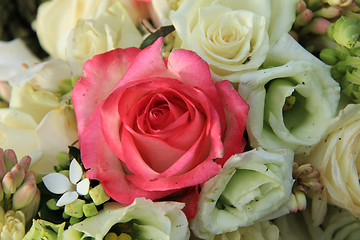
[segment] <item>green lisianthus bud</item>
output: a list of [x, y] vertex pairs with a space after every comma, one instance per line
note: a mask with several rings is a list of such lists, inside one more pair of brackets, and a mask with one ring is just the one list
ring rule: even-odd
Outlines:
[[351, 48], [355, 46], [360, 37], [360, 21], [354, 18], [352, 18], [343, 16], [337, 20], [329, 29], [329, 30], [328, 34], [331, 35], [334, 40], [339, 44], [348, 48]]

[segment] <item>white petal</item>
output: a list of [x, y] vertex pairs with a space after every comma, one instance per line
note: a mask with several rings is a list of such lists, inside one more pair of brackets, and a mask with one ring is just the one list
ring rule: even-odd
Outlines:
[[67, 177], [59, 173], [51, 173], [42, 178], [42, 179], [47, 189], [52, 192], [56, 194], [61, 194], [67, 191], [70, 191], [74, 189], [74, 185], [72, 184], [71, 183]]
[[75, 201], [78, 197], [78, 196], [77, 192], [73, 191], [71, 192], [67, 192], [63, 194], [61, 198], [57, 201], [56, 205], [59, 206], [63, 206], [67, 204], [69, 204]]
[[81, 195], [86, 195], [88, 193], [89, 189], [90, 183], [89, 179], [85, 178], [76, 185], [76, 191]]
[[69, 177], [71, 182], [76, 185], [77, 182], [81, 179], [82, 175], [82, 169], [78, 162], [74, 159], [73, 159], [70, 165], [69, 172]]

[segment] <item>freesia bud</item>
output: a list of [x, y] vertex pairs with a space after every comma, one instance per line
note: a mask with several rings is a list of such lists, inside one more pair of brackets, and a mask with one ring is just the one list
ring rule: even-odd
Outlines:
[[306, 8], [306, 4], [303, 0], [299, 0], [299, 2], [297, 4], [296, 8], [296, 12], [299, 13], [303, 12]]
[[25, 172], [26, 171], [29, 169], [31, 162], [31, 157], [29, 156], [25, 156], [21, 159], [20, 163], [22, 166]]
[[37, 189], [32, 201], [26, 206], [21, 209], [21, 210], [25, 215], [26, 219], [25, 217], [26, 224], [27, 223], [32, 220], [35, 215], [37, 214], [40, 203], [40, 191], [41, 190]]
[[37, 187], [35, 183], [28, 182], [24, 184], [13, 194], [12, 201], [12, 207], [14, 210], [18, 210], [26, 206], [31, 203], [36, 194], [37, 190]]
[[350, 5], [353, 1], [354, 0], [323, 0], [323, 2], [329, 4], [331, 6], [336, 6], [345, 7]]
[[313, 17], [313, 12], [309, 9], [305, 9], [304, 11], [297, 15], [294, 23], [294, 27], [297, 28], [309, 24]]
[[2, 179], [6, 173], [6, 169], [4, 161], [4, 152], [2, 148], [0, 148], [0, 179]]
[[11, 149], [6, 149], [4, 152], [4, 162], [6, 169], [7, 172], [9, 172], [13, 166], [15, 166], [18, 162], [17, 163], [17, 158], [15, 152]]
[[16, 188], [20, 187], [20, 185], [21, 185], [23, 181], [25, 176], [25, 172], [21, 164], [19, 164], [19, 163], [15, 165], [11, 170], [11, 172], [15, 175], [16, 181]]
[[314, 12], [314, 16], [319, 17], [321, 17], [329, 19], [334, 18], [340, 16], [342, 12], [342, 8], [338, 6], [332, 6], [325, 8], [325, 7], [318, 10]]
[[317, 18], [313, 19], [312, 24], [311, 22], [310, 29], [309, 29], [312, 33], [319, 34], [326, 34], [328, 28], [331, 23], [327, 20], [319, 17], [320, 18]]
[[2, 180], [2, 184], [3, 192], [8, 195], [15, 193], [16, 189], [16, 179], [15, 175], [11, 172], [7, 172]]

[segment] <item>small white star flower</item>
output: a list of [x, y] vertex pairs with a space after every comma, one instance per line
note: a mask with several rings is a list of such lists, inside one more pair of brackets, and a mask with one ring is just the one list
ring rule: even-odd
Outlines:
[[56, 206], [63, 206], [70, 203], [74, 202], [78, 198], [79, 194], [81, 195], [85, 195], [89, 192], [90, 181], [86, 178], [80, 181], [81, 177], [82, 177], [83, 173], [82, 169], [79, 163], [75, 159], [74, 158], [70, 164], [69, 171], [69, 178], [68, 178], [62, 174], [58, 173], [51, 173], [42, 178], [43, 181], [47, 189], [51, 192], [57, 194], [63, 194], [57, 202]]

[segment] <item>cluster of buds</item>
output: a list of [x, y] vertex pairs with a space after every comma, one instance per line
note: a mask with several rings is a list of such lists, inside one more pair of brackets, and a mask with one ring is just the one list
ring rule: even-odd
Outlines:
[[[47, 208], [53, 211], [63, 210], [62, 215], [65, 221], [69, 222], [72, 225], [85, 219], [85, 218], [94, 216], [98, 214], [98, 209], [103, 203], [107, 202], [110, 198], [103, 188], [101, 184], [95, 184], [95, 186], [90, 186], [90, 181], [85, 176], [84, 170], [76, 160], [71, 157], [66, 153], [62, 152], [57, 155], [58, 164], [55, 168], [56, 173], [51, 173], [43, 178], [44, 183], [50, 192], [57, 194], [65, 193], [60, 197], [57, 195], [47, 201], [46, 204]], [[59, 180], [59, 173], [67, 178], [66, 181], [71, 180], [67, 183], [74, 185], [67, 190], [60, 193], [57, 189], [60, 185], [52, 184], [58, 178]], [[72, 199], [64, 195], [77, 196]], [[82, 185], [87, 182], [87, 187], [79, 186]], [[74, 176], [77, 175], [78, 179], [74, 181]], [[66, 187], [60, 186], [61, 190]], [[65, 181], [62, 182], [66, 185]], [[53, 177], [55, 180], [51, 180]]]
[[332, 66], [331, 73], [333, 78], [339, 82], [343, 93], [356, 103], [360, 103], [360, 31], [360, 20], [353, 18], [343, 16], [334, 23], [331, 24], [328, 30], [328, 34], [329, 38], [336, 43], [336, 46], [332, 48], [325, 48], [320, 53], [320, 58], [326, 63]]
[[23, 157], [19, 163], [17, 157], [14, 151], [10, 149], [4, 150], [0, 148], [0, 177], [1, 181], [0, 188], [0, 239], [22, 239], [22, 237], [25, 233], [25, 225], [36, 215], [40, 202], [40, 192], [36, 184], [36, 176], [34, 172], [28, 170], [32, 159], [28, 156]]
[[304, 46], [309, 51], [317, 54], [324, 48], [332, 47], [334, 44], [327, 36], [327, 28], [340, 17], [350, 15], [356, 14], [359, 12], [359, 8], [357, 4], [354, 0], [299, 0], [296, 10], [297, 15], [290, 34]]
[[289, 202], [290, 206], [290, 211], [293, 212], [302, 211], [306, 209], [307, 202], [306, 197], [309, 193], [320, 192], [322, 191], [323, 187], [320, 180], [320, 173], [313, 165], [309, 164], [300, 165], [295, 162], [293, 164], [293, 177], [295, 180]]

